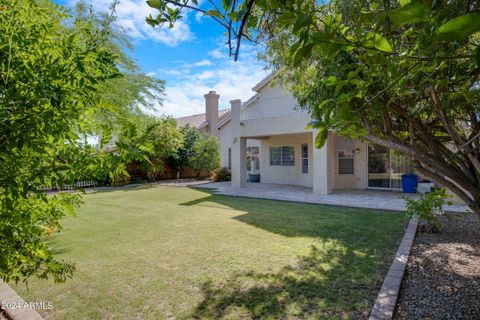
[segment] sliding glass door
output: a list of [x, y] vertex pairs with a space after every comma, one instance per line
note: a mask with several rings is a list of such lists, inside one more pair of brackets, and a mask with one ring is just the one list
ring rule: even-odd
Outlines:
[[401, 189], [401, 176], [406, 173], [412, 173], [413, 169], [410, 161], [408, 157], [396, 151], [374, 144], [368, 144], [368, 187], [371, 188], [394, 189]]

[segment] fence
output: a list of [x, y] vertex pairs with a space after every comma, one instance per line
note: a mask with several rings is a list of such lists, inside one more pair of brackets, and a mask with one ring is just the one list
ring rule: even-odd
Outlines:
[[77, 189], [82, 188], [93, 187], [97, 186], [95, 181], [78, 181], [73, 184], [74, 185], [52, 186], [42, 186], [38, 187], [38, 190], [49, 191], [65, 191]]

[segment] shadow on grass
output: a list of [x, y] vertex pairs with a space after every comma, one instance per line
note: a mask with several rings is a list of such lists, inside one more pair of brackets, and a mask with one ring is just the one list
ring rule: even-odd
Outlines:
[[218, 319], [223, 318], [280, 319], [295, 318], [301, 319], [338, 318], [366, 318], [369, 313], [378, 290], [378, 279], [371, 279], [368, 274], [356, 263], [369, 258], [361, 258], [351, 250], [332, 244], [330, 248], [320, 248], [313, 246], [309, 255], [300, 258], [296, 265], [283, 267], [279, 272], [267, 273], [246, 272], [232, 275], [226, 283], [221, 284], [205, 283], [202, 289], [205, 299], [196, 307], [193, 317], [198, 318]]
[[180, 204], [186, 206], [218, 206], [230, 208], [244, 213], [232, 218], [236, 220], [287, 237], [309, 237], [325, 239], [330, 238], [338, 240], [343, 243], [348, 242], [360, 249], [364, 245], [370, 246], [374, 242], [391, 239], [392, 235], [388, 233], [398, 231], [398, 222], [406, 226], [407, 219], [402, 215], [386, 211], [377, 210], [295, 202], [230, 196], [212, 194], [210, 189], [193, 188], [194, 190], [205, 192], [205, 196]]
[[305, 237], [314, 238], [319, 241], [311, 249], [309, 254], [298, 258], [296, 263], [282, 267], [279, 271], [264, 273], [251, 271], [232, 274], [228, 280], [221, 282], [210, 281], [202, 284], [203, 300], [196, 308], [192, 317], [210, 319], [227, 318], [282, 319], [299, 318], [297, 319], [367, 318], [400, 239], [404, 219], [400, 216], [379, 211], [256, 199], [250, 199], [209, 194], [202, 198], [181, 204], [188, 206], [202, 205], [214, 207], [218, 205], [245, 212], [232, 218], [239, 221], [285, 237]]

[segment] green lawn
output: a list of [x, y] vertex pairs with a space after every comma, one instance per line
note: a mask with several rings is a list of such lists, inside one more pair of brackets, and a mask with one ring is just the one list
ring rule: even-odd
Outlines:
[[124, 189], [88, 194], [76, 218], [69, 217], [64, 220], [64, 229], [50, 240], [59, 257], [75, 263], [77, 268], [74, 277], [63, 284], [56, 284], [51, 281], [31, 279], [27, 288], [22, 284], [13, 287], [26, 301], [52, 301], [54, 309], [42, 313], [46, 318], [63, 319], [108, 319], [255, 318], [279, 319], [358, 318], [368, 315], [401, 237], [405, 221], [402, 214], [388, 212], [211, 195], [208, 191], [181, 187], [151, 187], [136, 189]]

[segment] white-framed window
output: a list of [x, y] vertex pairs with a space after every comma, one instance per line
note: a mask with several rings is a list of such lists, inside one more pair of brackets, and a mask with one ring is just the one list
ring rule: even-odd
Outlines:
[[308, 145], [309, 144], [305, 143], [301, 145], [301, 151], [302, 159], [301, 157], [302, 165], [302, 173], [308, 173]]
[[295, 164], [294, 147], [290, 146], [281, 146], [279, 147], [270, 147], [270, 166], [294, 166]]
[[339, 150], [337, 154], [338, 156], [338, 174], [341, 175], [353, 175], [354, 173], [354, 154], [353, 150]]

